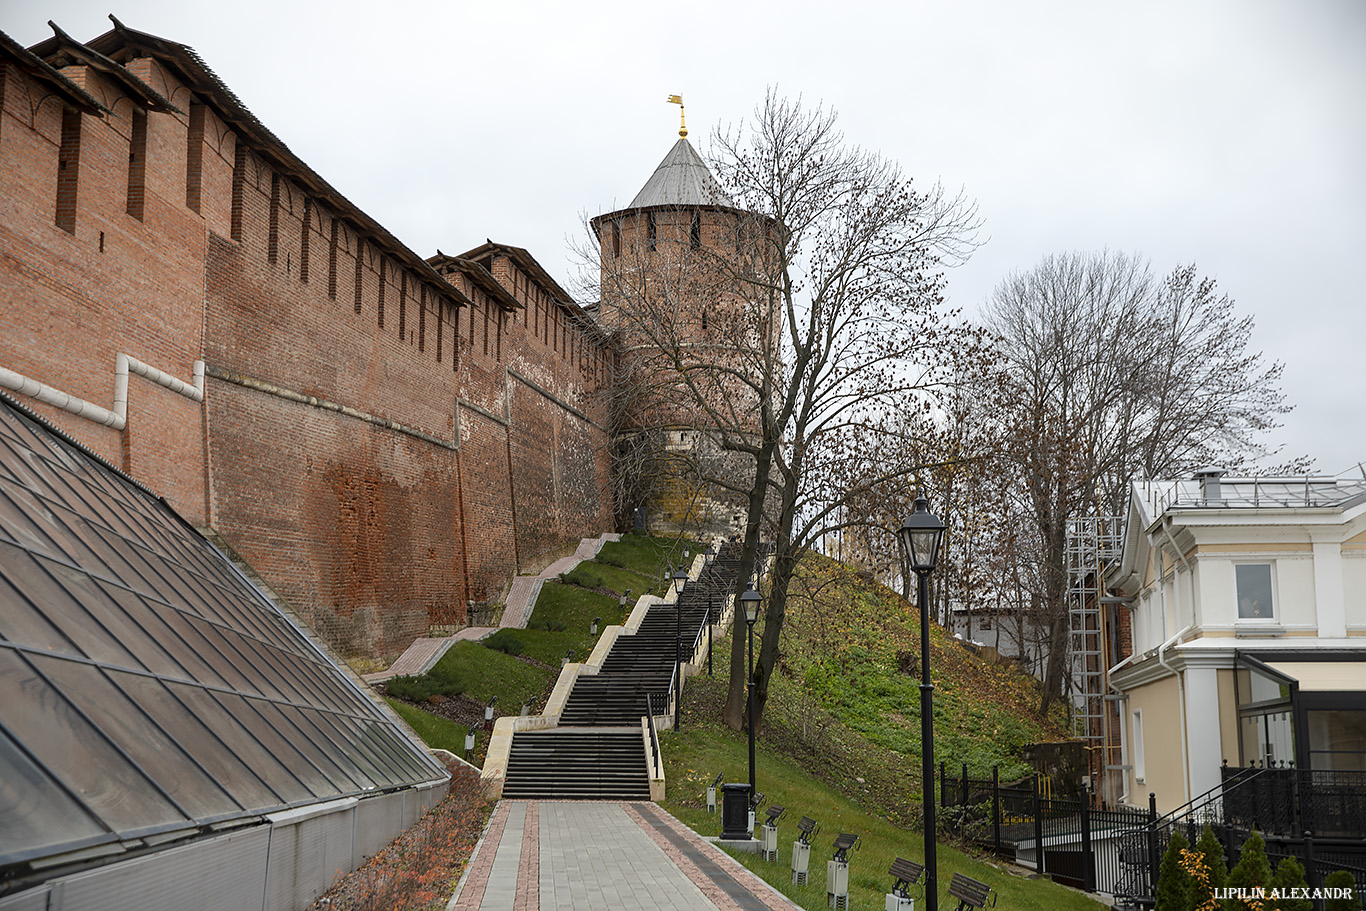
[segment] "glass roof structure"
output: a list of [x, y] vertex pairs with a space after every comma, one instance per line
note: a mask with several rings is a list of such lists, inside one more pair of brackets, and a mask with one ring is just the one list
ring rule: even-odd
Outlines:
[[288, 618], [163, 501], [0, 395], [0, 879], [84, 849], [115, 852], [253, 820], [273, 811], [444, 780], [446, 772]]

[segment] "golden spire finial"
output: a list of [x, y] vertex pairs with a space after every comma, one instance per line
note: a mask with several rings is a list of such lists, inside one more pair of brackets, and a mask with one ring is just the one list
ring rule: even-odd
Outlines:
[[669, 103], [674, 103], [680, 105], [680, 123], [679, 136], [685, 138], [688, 134], [684, 117], [684, 113], [683, 100], [681, 95], [670, 95], [667, 99]]

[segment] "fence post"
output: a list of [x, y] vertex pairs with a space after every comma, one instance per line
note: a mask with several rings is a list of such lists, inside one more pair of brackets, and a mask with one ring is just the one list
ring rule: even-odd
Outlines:
[[993, 822], [993, 831], [994, 853], [998, 858], [1001, 854], [1001, 825], [999, 783], [999, 766], [994, 764], [992, 772], [993, 796], [992, 814]]
[[1157, 829], [1156, 825], [1157, 817], [1155, 792], [1150, 792], [1147, 831], [1149, 890], [1149, 896], [1156, 897], [1160, 862], [1157, 851]]
[[[1312, 831], [1306, 830], [1304, 834], [1305, 850], [1305, 863], [1307, 884], [1311, 890], [1321, 887], [1322, 883], [1317, 870], [1313, 835]], [[1320, 900], [1315, 902], [1315, 907], [1320, 909], [1324, 903]]]
[[1093, 847], [1091, 837], [1089, 794], [1083, 788], [1081, 804], [1082, 849], [1084, 866], [1083, 873], [1083, 881], [1084, 891], [1089, 893], [1095, 891], [1095, 873]]
[[967, 765], [964, 761], [961, 768], [961, 795], [960, 806], [961, 810], [960, 815], [960, 835], [966, 834], [966, 826], [968, 815], [969, 793], [967, 770]]
[[1045, 867], [1041, 805], [1040, 798], [1039, 776], [1036, 771], [1031, 779], [1036, 855], [1036, 871], [1041, 877], [1045, 872]]

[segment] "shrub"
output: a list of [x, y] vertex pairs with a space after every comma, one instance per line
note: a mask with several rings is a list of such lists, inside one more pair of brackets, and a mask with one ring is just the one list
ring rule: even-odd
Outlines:
[[1209, 906], [1217, 890], [1224, 888], [1228, 874], [1228, 870], [1223, 847], [1214, 833], [1210, 825], [1206, 823], [1194, 849], [1199, 856], [1205, 872], [1204, 879], [1197, 877], [1193, 884], [1192, 905], [1197, 908]]
[[589, 563], [581, 563], [569, 572], [560, 574], [559, 579], [565, 583], [588, 589], [597, 589], [605, 587], [605, 580], [601, 574], [591, 569]]
[[1323, 882], [1324, 887], [1330, 889], [1351, 889], [1353, 894], [1349, 897], [1327, 899], [1325, 903], [1325, 911], [1361, 911], [1362, 903], [1356, 892], [1356, 883], [1352, 874], [1345, 870], [1336, 870], [1326, 876]]
[[[1268, 888], [1271, 877], [1271, 869], [1264, 850], [1264, 841], [1260, 833], [1253, 832], [1250, 838], [1243, 844], [1238, 862], [1229, 873], [1226, 884], [1228, 888], [1249, 890], [1257, 888]], [[1233, 911], [1245, 907], [1247, 903], [1240, 899], [1231, 898], [1225, 906]]]
[[528, 624], [528, 628], [553, 632], [564, 632], [567, 628], [565, 623], [557, 620], [543, 619], [539, 619], [533, 618]]
[[524, 650], [524, 643], [510, 628], [503, 628], [482, 640], [485, 647], [513, 656], [519, 656]]
[[[1281, 859], [1268, 886], [1282, 896], [1295, 895], [1291, 890], [1307, 888], [1307, 883], [1304, 866], [1291, 856]], [[1277, 902], [1277, 911], [1314, 911], [1314, 904], [1310, 899], [1282, 897]]]
[[1190, 846], [1187, 840], [1178, 833], [1173, 833], [1161, 862], [1156, 893], [1156, 911], [1190, 911], [1192, 904], [1192, 876], [1182, 863], [1182, 852]]
[[597, 562], [618, 568], [628, 568], [628, 562], [624, 557], [614, 553], [601, 553], [596, 559]]
[[418, 676], [402, 676], [391, 678], [385, 685], [387, 694], [393, 697], [419, 703], [425, 701], [434, 695], [453, 697], [465, 692], [466, 686], [455, 672], [434, 670], [430, 673]]

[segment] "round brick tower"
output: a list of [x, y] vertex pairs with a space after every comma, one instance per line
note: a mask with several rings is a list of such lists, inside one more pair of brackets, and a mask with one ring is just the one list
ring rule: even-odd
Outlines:
[[592, 219], [600, 250], [600, 323], [617, 338], [620, 354], [614, 405], [619, 508], [654, 533], [731, 534], [744, 528], [745, 497], [727, 486], [744, 488], [753, 472], [753, 460], [725, 444], [751, 436], [757, 429], [757, 385], [742, 378], [761, 375], [775, 330], [756, 261], [764, 257], [772, 221], [736, 207], [688, 140], [686, 129], [627, 207]]

